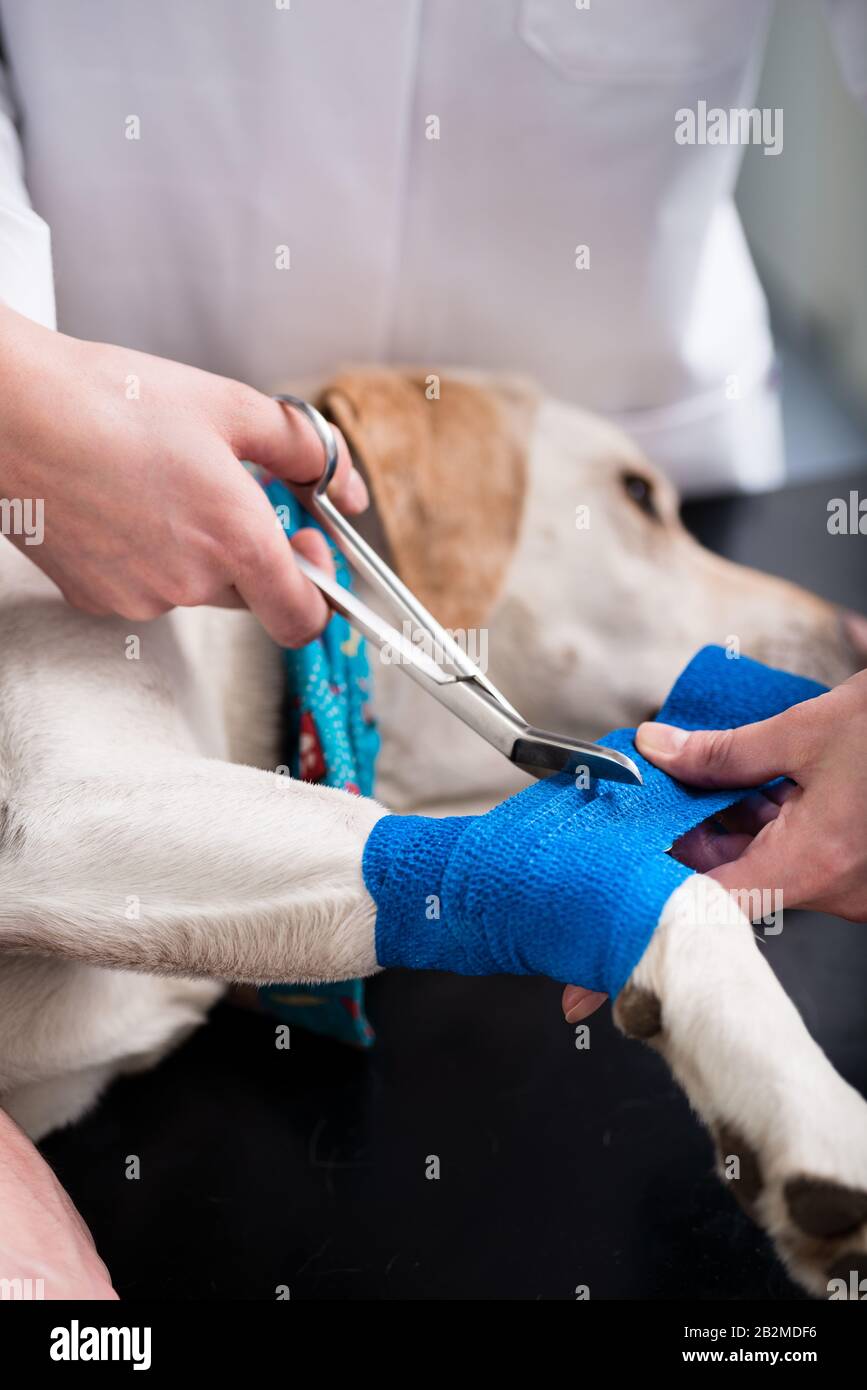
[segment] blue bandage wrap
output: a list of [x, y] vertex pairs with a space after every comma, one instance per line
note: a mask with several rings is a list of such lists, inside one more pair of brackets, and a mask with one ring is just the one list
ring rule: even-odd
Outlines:
[[[380, 965], [453, 971], [462, 974], [542, 974], [616, 996], [643, 955], [668, 896], [693, 872], [666, 853], [679, 836], [746, 796], [750, 789], [700, 790], [684, 786], [642, 758], [634, 747], [634, 729], [611, 732], [600, 742], [629, 754], [639, 767], [645, 782], [641, 788], [594, 779], [589, 789], [579, 789], [572, 778], [560, 775], [534, 784], [484, 815], [440, 818], [388, 815], [375, 824], [362, 858], [365, 883], [377, 906], [376, 951]], [[777, 715], [792, 705], [824, 693], [824, 686], [745, 658], [730, 659], [721, 647], [708, 647], [699, 652], [679, 677], [657, 718], [689, 730], [733, 728]]]

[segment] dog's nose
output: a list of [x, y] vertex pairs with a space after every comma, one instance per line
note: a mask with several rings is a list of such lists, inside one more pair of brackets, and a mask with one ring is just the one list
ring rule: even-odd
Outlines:
[[842, 609], [840, 613], [840, 620], [843, 633], [861, 668], [867, 667], [867, 617], [852, 610]]

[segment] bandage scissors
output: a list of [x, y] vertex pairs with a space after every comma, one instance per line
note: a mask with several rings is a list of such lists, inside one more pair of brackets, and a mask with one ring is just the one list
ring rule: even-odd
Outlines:
[[318, 566], [296, 553], [295, 560], [302, 573], [320, 590], [327, 602], [383, 654], [383, 658], [400, 666], [418, 684], [512, 762], [538, 778], [561, 772], [577, 777], [584, 770], [591, 777], [641, 785], [641, 774], [630, 758], [616, 750], [531, 727], [476, 664], [448, 630], [441, 626], [409, 589], [349, 523], [326, 493], [338, 465], [337, 441], [330, 424], [318, 410], [303, 398], [281, 393], [273, 399], [300, 412], [311, 424], [324, 448], [325, 466], [319, 480], [304, 493], [304, 504], [338, 546], [356, 571], [401, 615], [412, 631], [427, 641], [439, 659], [433, 660], [422, 644], [410, 639]]

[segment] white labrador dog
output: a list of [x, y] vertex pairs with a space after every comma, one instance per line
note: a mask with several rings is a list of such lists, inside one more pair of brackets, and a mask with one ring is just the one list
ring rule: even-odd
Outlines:
[[[9, 1113], [36, 1139], [86, 1113], [115, 1075], [150, 1066], [198, 1025], [229, 982], [336, 980], [375, 972], [374, 911], [359, 870], [364, 844], [382, 805], [277, 776], [280, 656], [249, 614], [208, 609], [177, 610], [150, 623], [91, 618], [71, 609], [23, 553], [0, 543], [0, 1096]], [[729, 564], [701, 548], [681, 527], [674, 490], [618, 431], [581, 411], [548, 399], [535, 403], [513, 383], [441, 383], [436, 401], [397, 373], [355, 373], [345, 377], [331, 406], [372, 476], [377, 528], [425, 524], [401, 517], [386, 484], [377, 489], [377, 458], [429, 428], [427, 468], [464, 471], [473, 457], [510, 450], [510, 486], [476, 510], [451, 476], [467, 522], [445, 527], [445, 557], [484, 555], [489, 543], [495, 561], [474, 599], [487, 605], [490, 674], [534, 723], [585, 738], [638, 721], [657, 708], [681, 666], [701, 644], [737, 639], [745, 653], [836, 683], [862, 665], [837, 609], [791, 585]], [[867, 1256], [867, 1106], [817, 1048], [756, 946], [748, 920], [720, 909], [721, 888], [695, 876], [670, 898], [650, 945], [615, 1007], [620, 1029], [656, 1045], [717, 1140], [721, 1169], [806, 1289], [824, 1296], [832, 1267], [857, 1268]], [[522, 785], [523, 777], [392, 667], [375, 670], [381, 748], [378, 795], [391, 810], [443, 813], [489, 806]], [[457, 611], [470, 588], [456, 566]]]

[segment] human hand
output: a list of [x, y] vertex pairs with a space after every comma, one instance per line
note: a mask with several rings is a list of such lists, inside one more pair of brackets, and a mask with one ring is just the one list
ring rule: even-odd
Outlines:
[[0, 1110], [0, 1280], [22, 1281], [22, 1291], [34, 1298], [111, 1301], [118, 1299], [106, 1268], [96, 1251], [90, 1231], [52, 1171], [31, 1142], [4, 1111]]
[[[316, 481], [323, 469], [322, 446], [308, 421], [250, 387], [182, 364], [109, 345], [80, 341], [48, 330], [0, 306], [0, 368], [4, 381], [4, 407], [0, 424], [0, 495], [44, 501], [44, 540], [27, 545], [23, 536], [8, 537], [55, 582], [71, 605], [95, 615], [116, 614], [135, 620], [149, 620], [177, 605], [248, 606], [280, 645], [301, 646], [325, 626], [330, 613], [321, 595], [300, 572], [270, 503], [239, 460], [253, 460], [292, 486]], [[338, 436], [340, 462], [329, 495], [349, 515], [365, 509], [368, 500], [365, 485], [353, 467], [344, 441]], [[292, 537], [292, 547], [331, 571], [330, 549], [319, 532], [309, 528]]]
[[715, 818], [726, 830], [721, 833], [707, 822], [678, 841], [673, 852], [679, 860], [719, 881], [728, 891], [781, 890], [783, 908], [809, 907], [856, 921], [867, 921], [867, 670], [825, 694], [792, 707], [778, 716], [730, 731], [685, 731], [656, 723], [643, 723], [636, 732], [636, 746], [643, 756], [683, 783], [704, 787], [751, 786], [783, 774], [792, 780], [750, 797]]

